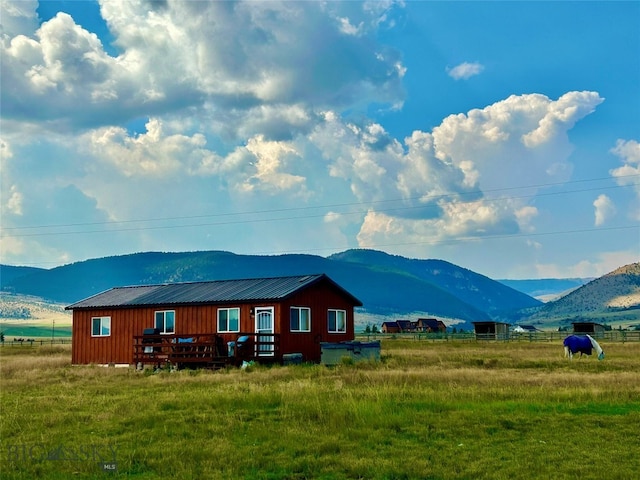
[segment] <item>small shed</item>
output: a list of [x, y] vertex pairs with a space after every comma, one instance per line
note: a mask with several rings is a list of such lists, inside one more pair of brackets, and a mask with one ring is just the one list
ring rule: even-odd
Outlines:
[[224, 356], [231, 356], [241, 349], [251, 358], [262, 361], [279, 361], [287, 354], [301, 354], [304, 361], [321, 362], [321, 342], [354, 341], [354, 307], [363, 305], [360, 301], [324, 274], [285, 277], [242, 279], [121, 287], [116, 287], [70, 305], [65, 309], [73, 311], [72, 364], [136, 364], [154, 361], [160, 358], [181, 363], [196, 360], [202, 351], [206, 351], [209, 363], [224, 361]]
[[605, 326], [601, 324], [593, 322], [588, 322], [576, 322], [572, 323], [573, 327], [573, 333], [578, 335], [583, 334], [587, 334], [597, 336], [601, 336], [605, 330]]
[[507, 340], [509, 337], [509, 330], [510, 326], [508, 323], [493, 321], [480, 321], [476, 322], [473, 322], [475, 334], [477, 340]]

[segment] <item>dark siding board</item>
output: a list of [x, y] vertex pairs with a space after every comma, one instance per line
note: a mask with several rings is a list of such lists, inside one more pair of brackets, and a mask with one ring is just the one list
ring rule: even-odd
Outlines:
[[[300, 292], [283, 302], [282, 307], [281, 325], [282, 329], [281, 336], [281, 348], [284, 353], [302, 353], [305, 360], [312, 361], [319, 361], [321, 356], [321, 347], [320, 342], [339, 342], [353, 339], [353, 305], [327, 284], [321, 284], [314, 288], [307, 289]], [[311, 308], [311, 332], [290, 332], [289, 315], [292, 306], [307, 307]], [[347, 311], [347, 332], [343, 334], [332, 334], [328, 333], [327, 315], [329, 309], [338, 309]]]
[[212, 306], [207, 305], [196, 307], [197, 306], [178, 307], [172, 308], [176, 313], [176, 333], [181, 334], [187, 334], [215, 332], [215, 323], [213, 320], [217, 315], [218, 306]]
[[[131, 363], [133, 356], [133, 335], [141, 334], [144, 329], [154, 327], [154, 309], [117, 309], [115, 310], [73, 311], [74, 332], [74, 339], [72, 349], [72, 363], [77, 364], [94, 363], [98, 364], [119, 363]], [[91, 337], [91, 319], [97, 316], [111, 316], [111, 335], [107, 337]]]

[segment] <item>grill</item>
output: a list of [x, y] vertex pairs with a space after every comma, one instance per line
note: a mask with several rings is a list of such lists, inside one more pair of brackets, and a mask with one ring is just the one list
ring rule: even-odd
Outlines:
[[[159, 342], [158, 336], [160, 335], [160, 329], [156, 328], [147, 328], [143, 330], [143, 337], [150, 337], [148, 338], [143, 338], [142, 341], [143, 344], [147, 344], [151, 343], [151, 344]], [[144, 354], [151, 354], [160, 350], [160, 347], [149, 346], [145, 346], [143, 350]]]

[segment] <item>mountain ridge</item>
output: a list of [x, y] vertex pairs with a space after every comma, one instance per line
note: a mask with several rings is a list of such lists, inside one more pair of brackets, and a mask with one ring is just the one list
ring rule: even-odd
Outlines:
[[[223, 251], [204, 251], [200, 252], [146, 252], [87, 260], [36, 272], [30, 272], [7, 283], [2, 279], [2, 287], [20, 293], [71, 303], [116, 286], [272, 276], [317, 273], [325, 273], [362, 301], [367, 312], [382, 315], [403, 315], [415, 311], [427, 312], [433, 315], [467, 321], [489, 320], [495, 310], [491, 304], [496, 300], [489, 294], [484, 296], [473, 294], [466, 298], [464, 289], [438, 284], [426, 277], [377, 261], [386, 258], [388, 262], [394, 258], [382, 252], [368, 251], [357, 253], [361, 257], [379, 258], [375, 260], [355, 261], [351, 258], [326, 258], [312, 255], [290, 254], [270, 256], [241, 255]], [[495, 283], [518, 299], [516, 303], [520, 308], [539, 304], [537, 300], [479, 275], [475, 280], [483, 279], [479, 287], [472, 283], [472, 289], [484, 290]], [[452, 276], [465, 277], [473, 273], [455, 265], [442, 263]]]
[[532, 320], [567, 317], [568, 319], [577, 318], [587, 319], [606, 318], [606, 314], [624, 311], [629, 311], [629, 320], [640, 319], [640, 263], [633, 263], [618, 268], [600, 277], [594, 279], [557, 300], [546, 304], [528, 318]]
[[[418, 315], [427, 315], [461, 321], [469, 329], [472, 321], [493, 319], [510, 323], [559, 324], [581, 318], [604, 322], [613, 313], [622, 312], [621, 319], [632, 321], [640, 318], [640, 300], [628, 300], [640, 295], [640, 264], [631, 264], [580, 286], [562, 298], [545, 304], [534, 298], [503, 283], [443, 260], [431, 259], [412, 259], [375, 250], [351, 249], [325, 257], [307, 254], [289, 254], [265, 256], [236, 254], [228, 251], [164, 252], [145, 252], [91, 259], [49, 269], [0, 265], [0, 285], [3, 291], [46, 298], [59, 303], [72, 303], [113, 287], [119, 286], [325, 273], [364, 303], [360, 312], [374, 318], [395, 319]], [[603, 299], [600, 303], [587, 308], [588, 301], [597, 297]], [[582, 279], [570, 279], [578, 283]]]

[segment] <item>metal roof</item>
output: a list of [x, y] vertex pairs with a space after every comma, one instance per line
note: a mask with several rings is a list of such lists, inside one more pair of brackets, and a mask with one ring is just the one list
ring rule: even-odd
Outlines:
[[113, 307], [136, 307], [160, 305], [176, 305], [260, 301], [281, 300], [302, 289], [322, 280], [328, 281], [350, 299], [357, 307], [363, 304], [324, 274], [283, 277], [229, 280], [121, 287], [116, 287], [80, 301], [66, 307], [67, 310]]

